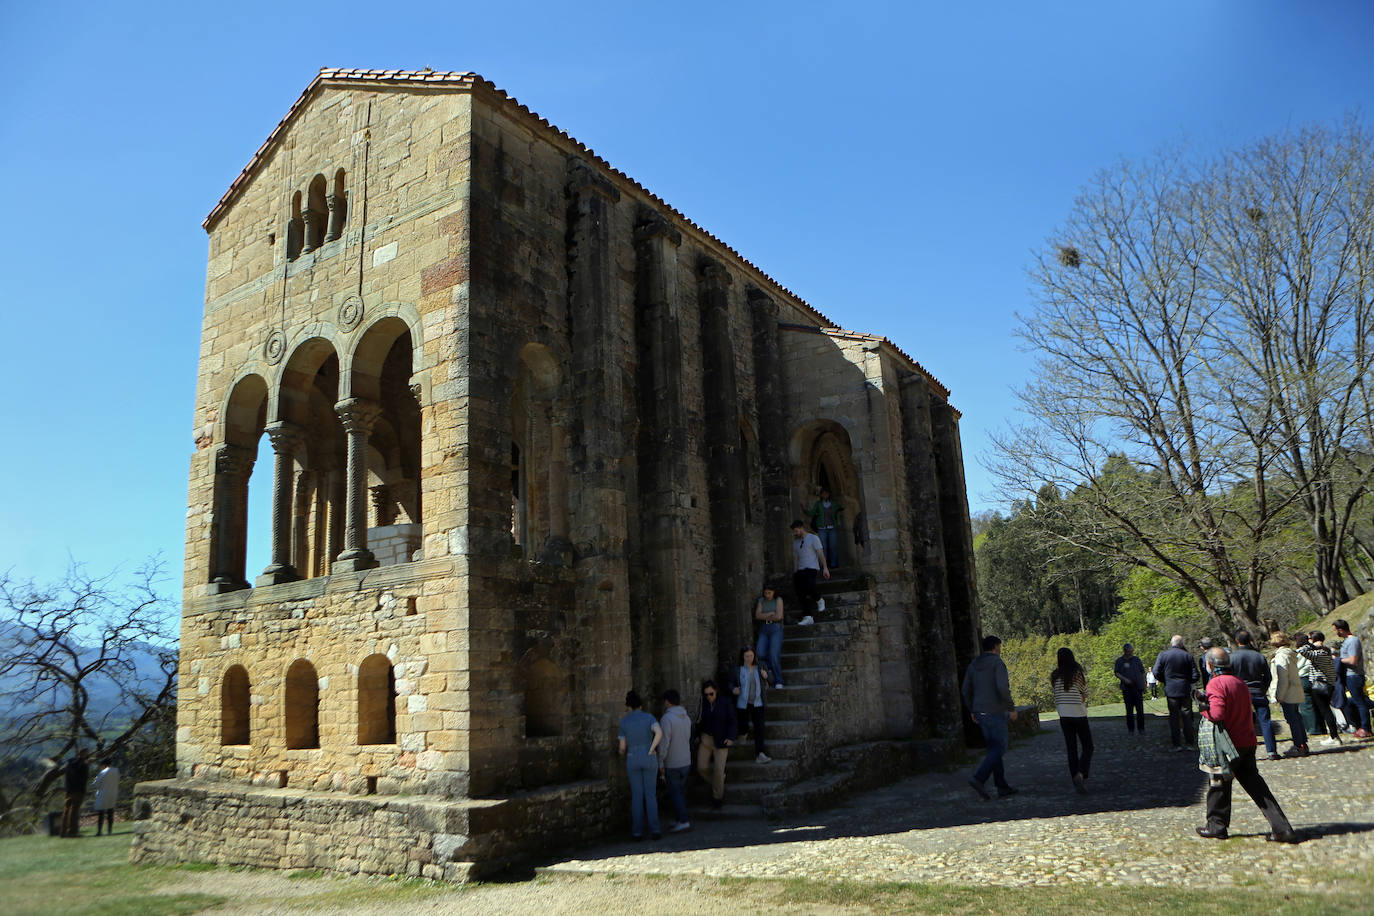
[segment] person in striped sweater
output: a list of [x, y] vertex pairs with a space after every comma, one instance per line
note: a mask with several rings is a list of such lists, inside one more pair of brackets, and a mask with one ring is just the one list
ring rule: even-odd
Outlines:
[[1088, 693], [1085, 673], [1069, 647], [1062, 647], [1057, 652], [1057, 665], [1050, 677], [1057, 711], [1066, 746], [1069, 771], [1076, 791], [1082, 794], [1086, 794], [1085, 781], [1088, 777], [1094, 747], [1087, 715], [1087, 703]]

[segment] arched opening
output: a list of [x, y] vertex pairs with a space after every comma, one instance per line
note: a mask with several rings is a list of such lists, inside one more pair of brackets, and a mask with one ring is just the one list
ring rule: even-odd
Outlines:
[[305, 233], [305, 224], [303, 216], [301, 192], [297, 191], [292, 197], [291, 212], [287, 227], [286, 238], [287, 244], [286, 248], [288, 261], [294, 261], [300, 256], [304, 247]]
[[522, 690], [526, 738], [561, 736], [564, 732], [568, 706], [568, 687], [565, 676], [559, 666], [543, 654], [541, 650], [532, 649], [522, 658], [519, 668], [519, 680]]
[[233, 665], [224, 672], [221, 687], [221, 745], [250, 745], [250, 684], [247, 670], [241, 665]]
[[346, 437], [335, 409], [340, 389], [340, 360], [331, 343], [321, 338], [311, 338], [296, 348], [288, 361], [281, 381], [279, 424], [289, 432], [273, 449], [289, 448], [289, 480], [277, 482], [276, 498], [282, 499], [287, 524], [281, 549], [295, 575], [306, 578], [328, 574], [330, 561], [342, 548], [346, 493]]
[[841, 424], [828, 420], [815, 420], [798, 430], [792, 439], [793, 477], [792, 483], [793, 503], [810, 526], [822, 490], [828, 490], [838, 511], [834, 515], [836, 548], [840, 567], [858, 567], [860, 559], [859, 540], [864, 539], [864, 503], [861, 483], [854, 463], [850, 436]]
[[315, 175], [309, 186], [304, 215], [305, 225], [305, 245], [302, 253], [307, 253], [323, 245], [327, 232], [328, 222], [327, 183], [323, 175]]
[[217, 450], [215, 457], [212, 518], [210, 537], [209, 581], [216, 591], [226, 591], [248, 587], [246, 573], [249, 533], [250, 482], [255, 468], [258, 445], [266, 425], [268, 394], [266, 382], [259, 375], [248, 375], [236, 383], [225, 406], [223, 417], [223, 443]]
[[291, 749], [319, 748], [318, 709], [319, 682], [313, 665], [303, 659], [297, 659], [289, 668], [286, 674], [284, 704], [286, 748]]
[[364, 659], [359, 668], [357, 684], [358, 692], [358, 741], [359, 745], [392, 744], [396, 742], [395, 716], [396, 712], [396, 696], [394, 668], [385, 654], [373, 654]]
[[511, 531], [513, 544], [525, 557], [534, 559], [550, 538], [566, 536], [566, 470], [564, 460], [562, 424], [558, 409], [560, 373], [551, 351], [541, 344], [528, 344], [521, 350], [511, 403]]
[[418, 559], [423, 529], [420, 467], [421, 412], [418, 397], [412, 386], [414, 347], [410, 328], [403, 319], [388, 316], [374, 324], [364, 333], [354, 354], [351, 381], [353, 397], [375, 404], [381, 409], [367, 440], [367, 485], [369, 492], [368, 547], [382, 567]]
[[325, 237], [326, 242], [333, 241], [341, 236], [346, 222], [348, 209], [345, 172], [341, 167], [335, 173], [332, 192], [327, 199], [329, 222], [328, 230]]

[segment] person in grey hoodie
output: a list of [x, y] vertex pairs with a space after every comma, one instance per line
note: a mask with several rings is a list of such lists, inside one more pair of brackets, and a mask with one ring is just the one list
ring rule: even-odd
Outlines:
[[984, 784], [990, 774], [993, 778], [999, 798], [1014, 795], [1017, 791], [1006, 782], [1002, 760], [1008, 741], [1008, 716], [1013, 721], [1018, 717], [1010, 692], [1007, 668], [1000, 658], [1001, 639], [989, 634], [982, 639], [982, 653], [971, 662], [965, 673], [962, 684], [963, 701], [985, 737], [987, 753], [967, 783], [984, 801], [991, 798]]
[[691, 737], [692, 724], [689, 716], [682, 706], [679, 691], [670, 688], [662, 694], [665, 709], [660, 721], [663, 737], [658, 749], [660, 768], [675, 812], [676, 822], [667, 832], [681, 832], [691, 828], [686, 803], [685, 788], [692, 764]]

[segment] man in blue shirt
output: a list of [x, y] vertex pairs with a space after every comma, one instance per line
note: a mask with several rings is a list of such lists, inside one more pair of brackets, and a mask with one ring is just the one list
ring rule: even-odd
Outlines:
[[1115, 661], [1115, 674], [1118, 679], [1125, 706], [1126, 724], [1129, 732], [1139, 731], [1143, 734], [1144, 724], [1143, 696], [1146, 685], [1145, 671], [1142, 661], [1133, 653], [1133, 646], [1129, 643], [1122, 646], [1122, 655]]

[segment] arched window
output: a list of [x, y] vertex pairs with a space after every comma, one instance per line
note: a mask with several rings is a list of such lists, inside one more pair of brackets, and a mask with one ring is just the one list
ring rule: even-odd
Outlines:
[[334, 183], [332, 193], [327, 197], [328, 217], [328, 230], [325, 237], [325, 242], [334, 241], [341, 236], [346, 222], [348, 209], [345, 173], [344, 169], [338, 169], [334, 177]]
[[223, 592], [248, 587], [245, 570], [248, 545], [248, 513], [250, 482], [256, 462], [256, 456], [265, 426], [268, 395], [266, 382], [259, 375], [247, 375], [235, 384], [225, 408], [222, 423], [222, 443], [216, 451], [209, 553], [209, 580], [214, 592]]
[[395, 716], [396, 710], [396, 697], [394, 669], [389, 659], [384, 654], [373, 654], [364, 659], [359, 668], [357, 685], [358, 691], [358, 741], [359, 745], [392, 744], [396, 742]]
[[286, 236], [287, 240], [287, 259], [293, 261], [299, 257], [304, 247], [305, 229], [302, 208], [302, 195], [298, 190], [292, 197], [291, 213], [288, 223]]
[[241, 665], [232, 665], [224, 674], [221, 687], [221, 724], [222, 728], [221, 745], [250, 745], [250, 683], [246, 669]]
[[285, 701], [284, 705], [286, 745], [288, 749], [319, 748], [318, 714], [319, 683], [314, 667], [305, 659], [297, 659], [288, 669], [285, 682]]
[[302, 253], [308, 253], [318, 248], [324, 243], [328, 225], [327, 184], [323, 175], [316, 175], [309, 185], [305, 211], [303, 215], [305, 222], [305, 245]]

